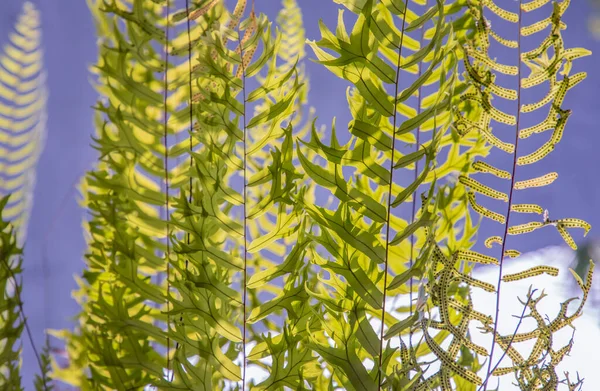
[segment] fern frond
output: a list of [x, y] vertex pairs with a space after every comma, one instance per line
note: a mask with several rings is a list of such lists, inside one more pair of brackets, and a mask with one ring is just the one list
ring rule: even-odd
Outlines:
[[19, 339], [25, 326], [20, 311], [20, 293], [22, 285], [18, 278], [22, 271], [22, 250], [18, 245], [14, 227], [4, 218], [4, 212], [9, 201], [9, 195], [0, 199], [0, 305], [3, 310], [0, 319], [0, 338], [1, 348], [0, 353], [3, 358], [0, 364], [0, 385], [3, 389], [12, 390], [22, 390], [20, 370], [21, 364], [21, 346]]
[[48, 344], [48, 338], [40, 355], [40, 359], [42, 366], [41, 370], [44, 373], [36, 375], [34, 385], [36, 391], [51, 391], [55, 389], [52, 383], [52, 379], [50, 375], [51, 371], [51, 363], [50, 348]]
[[174, 258], [166, 256], [173, 236], [181, 235], [163, 212], [173, 212], [178, 188], [188, 185], [189, 155], [198, 145], [186, 137], [193, 128], [189, 118], [189, 105], [181, 109], [178, 100], [191, 101], [194, 93], [189, 84], [199, 76], [191, 71], [189, 61], [180, 61], [176, 54], [187, 57], [183, 43], [198, 42], [212, 23], [224, 19], [223, 9], [219, 4], [197, 13], [196, 24], [189, 30], [167, 36], [176, 23], [177, 16], [168, 4], [134, 0], [121, 2], [90, 2], [98, 26], [100, 59], [94, 71], [98, 76], [97, 89], [104, 98], [97, 105], [97, 131], [95, 145], [102, 155], [96, 169], [88, 174], [85, 186], [85, 203], [91, 212], [91, 220], [86, 223], [89, 232], [87, 261], [88, 267], [80, 282], [81, 313], [79, 319], [79, 327], [74, 333], [62, 334], [68, 336], [69, 368], [60, 369], [57, 363], [53, 364], [55, 377], [81, 388], [137, 388], [163, 381], [165, 368], [170, 370], [172, 351], [163, 354], [165, 347], [174, 347], [164, 329], [171, 319], [169, 297], [172, 292], [171, 281], [164, 279]]
[[[515, 258], [521, 254], [517, 249], [507, 249], [508, 235], [518, 235], [527, 233], [549, 226], [555, 226], [566, 243], [575, 250], [576, 245], [567, 228], [583, 227], [586, 233], [590, 226], [581, 220], [574, 219], [578, 223], [565, 225], [550, 219], [543, 206], [531, 203], [515, 204], [514, 191], [545, 187], [559, 180], [556, 171], [532, 177], [528, 174], [524, 179], [520, 167], [538, 162], [554, 151], [563, 135], [571, 110], [563, 108], [565, 94], [585, 78], [585, 73], [571, 74], [574, 60], [591, 53], [583, 48], [566, 48], [561, 33], [566, 26], [561, 19], [570, 4], [569, 0], [551, 2], [546, 0], [526, 2], [520, 2], [515, 10], [502, 8], [512, 6], [488, 0], [470, 6], [470, 12], [477, 21], [478, 29], [471, 44], [467, 45], [465, 61], [467, 75], [473, 86], [465, 98], [482, 108], [480, 114], [472, 126], [482, 131], [490, 145], [512, 155], [513, 163], [511, 172], [505, 171], [485, 163], [476, 162], [478, 171], [483, 174], [492, 174], [511, 183], [506, 194], [503, 188], [496, 188], [486, 185], [487, 179], [481, 174], [481, 181], [461, 176], [461, 182], [473, 190], [508, 203], [507, 212], [497, 212], [490, 207], [484, 207], [472, 202], [473, 210], [483, 216], [504, 223], [504, 235], [491, 237], [485, 243], [489, 249], [493, 243], [501, 243], [501, 254], [496, 258], [499, 269], [497, 301], [501, 294], [501, 283], [532, 277], [545, 273], [555, 276], [559, 273], [557, 269], [542, 265], [512, 275], [503, 275], [502, 268], [507, 257]], [[555, 353], [551, 348], [552, 332], [547, 330], [547, 325], [537, 311], [535, 306], [542, 296], [532, 300], [531, 291], [527, 307], [539, 325], [530, 336], [537, 339], [528, 360], [518, 355], [506, 340], [500, 341], [497, 333], [499, 310], [499, 300], [496, 306], [496, 317], [494, 325], [487, 330], [493, 337], [487, 376], [484, 382], [484, 390], [492, 373], [497, 376], [515, 372], [520, 387], [556, 387], [558, 380], [555, 369], [559, 359], [547, 366], [541, 367], [539, 363], [544, 351], [554, 357]], [[515, 49], [516, 65], [497, 63], [490, 53], [490, 37], [510, 48]], [[506, 40], [496, 33], [486, 17], [490, 13], [510, 23], [518, 32], [518, 38], [516, 42]], [[494, 349], [498, 344], [513, 361], [512, 371], [506, 368], [491, 369], [494, 364]], [[492, 95], [508, 101], [517, 101], [515, 115], [505, 113], [496, 108], [507, 105], [494, 103]], [[523, 22], [526, 13], [545, 10], [550, 16], [526, 26]], [[527, 114], [548, 110], [545, 119], [528, 127], [523, 126]], [[525, 102], [524, 91], [532, 88], [545, 89], [545, 94], [534, 102]], [[498, 84], [499, 74], [515, 76], [516, 89], [510, 90]], [[541, 221], [516, 222], [517, 215], [510, 212], [545, 215]], [[548, 30], [548, 35], [537, 42], [534, 49], [527, 51], [521, 50], [527, 40], [532, 39], [539, 33]], [[523, 154], [522, 142], [529, 137], [538, 142], [537, 147], [531, 153]], [[514, 144], [507, 145], [499, 136], [506, 127], [513, 134]], [[532, 136], [549, 131], [553, 133], [542, 143]], [[570, 323], [573, 319], [563, 321]]]
[[[357, 335], [344, 331], [345, 338], [336, 339], [327, 330], [318, 335], [322, 340], [331, 336], [330, 347], [321, 346], [317, 352], [327, 365], [335, 383], [345, 388], [364, 389], [358, 374], [365, 372], [364, 360], [376, 363], [369, 373], [379, 384], [367, 383], [374, 389], [387, 388], [397, 377], [408, 376], [411, 370], [418, 370], [415, 359], [428, 353], [449, 335], [454, 337], [454, 348], [447, 360], [455, 360], [461, 343], [469, 343], [465, 336], [467, 323], [473, 318], [466, 318], [459, 331], [449, 324], [431, 338], [436, 344], [413, 344], [411, 335], [421, 324], [412, 303], [413, 279], [430, 278], [427, 273], [436, 273], [431, 260], [447, 256], [439, 249], [432, 255], [437, 240], [446, 241], [449, 249], [469, 248], [475, 229], [469, 218], [464, 220], [468, 194], [452, 184], [438, 185], [439, 181], [461, 172], [471, 172], [470, 159], [488, 154], [482, 139], [475, 133], [461, 137], [454, 123], [455, 113], [470, 106], [461, 96], [466, 87], [457, 77], [456, 71], [461, 54], [459, 48], [473, 26], [458, 2], [451, 5], [435, 2], [424, 7], [422, 2], [404, 4], [400, 2], [338, 1], [355, 15], [352, 28], [346, 27], [345, 16], [340, 12], [335, 33], [320, 23], [321, 41], [309, 43], [319, 61], [333, 73], [351, 84], [347, 97], [352, 117], [348, 127], [351, 138], [342, 146], [333, 132], [328, 144], [315, 134], [302, 144], [321, 156], [317, 164], [298, 152], [303, 169], [309, 177], [332, 194], [335, 203], [326, 208], [305, 202], [305, 207], [316, 226], [312, 235], [323, 251], [313, 251], [313, 263], [329, 273], [330, 279], [321, 278], [320, 294], [310, 294], [322, 304], [318, 317], [323, 324], [340, 318], [348, 319], [350, 329], [356, 328]], [[415, 361], [399, 360], [396, 349], [385, 342], [398, 337], [409, 337], [410, 347], [407, 352]], [[456, 270], [452, 264], [447, 270], [449, 280], [457, 279], [487, 289], [491, 287]], [[333, 360], [343, 343], [353, 348], [362, 361], [338, 358]], [[353, 316], [351, 303], [366, 308], [370, 316], [369, 322], [361, 322]], [[421, 373], [417, 378], [404, 380], [416, 385], [429, 384]], [[439, 374], [445, 379], [456, 370], [457, 364], [449, 364], [448, 371]], [[463, 237], [459, 239], [456, 226], [464, 223]], [[392, 305], [392, 300], [408, 300], [405, 306]], [[453, 324], [458, 324], [460, 316], [449, 315]], [[448, 311], [449, 299], [438, 305]], [[452, 13], [458, 14], [456, 22], [449, 22]], [[397, 181], [403, 175], [414, 179]], [[412, 209], [412, 214], [407, 219], [403, 214]], [[437, 288], [429, 287], [425, 291], [430, 294]], [[396, 372], [393, 368], [400, 363], [403, 367]], [[422, 203], [417, 201], [422, 191]]]
[[[78, 370], [91, 370], [93, 380], [78, 379], [79, 384], [123, 389], [149, 383], [165, 389], [185, 387], [199, 380], [211, 389], [222, 389], [240, 383], [242, 389], [249, 384], [245, 368], [271, 356], [275, 381], [293, 385], [311, 360], [308, 356], [290, 366], [280, 359], [299, 342], [277, 336], [265, 341], [255, 329], [270, 328], [284, 307], [290, 318], [298, 317], [299, 326], [288, 330], [293, 339], [306, 334], [306, 326], [301, 324], [311, 311], [297, 286], [303, 286], [303, 259], [308, 242], [302, 237], [304, 215], [296, 199], [313, 194], [303, 184], [291, 161], [295, 158], [293, 138], [311, 127], [295, 128], [300, 116], [294, 116], [306, 94], [305, 79], [290, 48], [282, 49], [283, 34], [273, 32], [268, 20], [240, 0], [231, 13], [219, 2], [207, 1], [177, 11], [169, 5], [138, 1], [92, 4], [104, 39], [96, 72], [100, 78], [99, 91], [108, 99], [97, 106], [100, 123], [96, 144], [102, 155], [101, 164], [87, 176], [87, 206], [93, 211], [88, 269], [82, 284], [82, 295], [87, 296], [80, 319], [80, 336], [72, 337], [69, 352], [76, 355], [83, 350], [90, 359], [73, 362], [72, 372], [56, 372], [66, 377]], [[289, 247], [293, 252], [276, 276], [288, 280], [284, 293], [265, 302], [262, 292], [273, 292], [272, 257], [284, 255]], [[281, 17], [291, 31], [299, 29], [297, 14]], [[258, 342], [250, 352], [249, 340]], [[98, 235], [102, 226], [107, 227], [104, 235]], [[285, 5], [293, 10], [293, 1]], [[270, 377], [262, 386], [269, 387]]]
[[20, 243], [24, 241], [27, 230], [27, 224], [32, 205], [37, 163], [45, 141], [46, 114], [45, 109], [47, 94], [42, 59], [40, 17], [39, 12], [31, 2], [25, 2], [21, 13], [0, 57], [0, 196], [11, 194], [10, 202], [4, 211], [5, 217], [13, 223]]

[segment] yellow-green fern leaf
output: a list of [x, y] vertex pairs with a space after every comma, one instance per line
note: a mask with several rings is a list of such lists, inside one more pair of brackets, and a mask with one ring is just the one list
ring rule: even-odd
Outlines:
[[21, 13], [0, 57], [0, 195], [13, 194], [4, 212], [5, 217], [13, 222], [20, 242], [25, 238], [29, 216], [32, 205], [37, 163], [45, 140], [46, 113], [45, 108], [47, 95], [43, 67], [41, 43], [41, 18], [38, 11], [32, 3], [25, 2]]

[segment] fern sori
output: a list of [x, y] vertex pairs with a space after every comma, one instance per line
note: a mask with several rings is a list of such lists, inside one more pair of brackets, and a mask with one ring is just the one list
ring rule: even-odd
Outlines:
[[[571, 1], [551, 2], [546, 0], [518, 3], [516, 10], [505, 9], [489, 0], [470, 5], [470, 12], [477, 21], [477, 33], [472, 41], [464, 46], [466, 73], [473, 86], [462, 98], [482, 107], [477, 120], [461, 118], [456, 121], [468, 131], [478, 131], [484, 135], [490, 145], [510, 155], [513, 163], [508, 171], [481, 161], [474, 162], [473, 166], [478, 173], [477, 178], [465, 175], [460, 177], [460, 182], [469, 189], [472, 209], [483, 216], [498, 222], [504, 227], [503, 235], [487, 239], [486, 246], [491, 247], [496, 244], [501, 248], [499, 256], [492, 262], [499, 265], [499, 281], [495, 288], [499, 299], [502, 287], [501, 281], [508, 282], [543, 274], [557, 275], [558, 269], [540, 266], [512, 275], [503, 275], [502, 267], [508, 257], [519, 257], [519, 251], [509, 247], [509, 236], [524, 234], [547, 227], [555, 227], [566, 243], [575, 250], [576, 246], [569, 230], [580, 227], [586, 235], [591, 227], [585, 221], [573, 218], [550, 219], [543, 206], [531, 203], [519, 203], [525, 190], [547, 186], [557, 180], [558, 174], [554, 172], [531, 176], [522, 167], [537, 163], [553, 151], [563, 135], [571, 110], [564, 108], [563, 104], [566, 93], [585, 78], [585, 72], [573, 73], [573, 61], [591, 53], [583, 48], [566, 48], [560, 31], [567, 27], [561, 19]], [[497, 305], [494, 324], [483, 328], [494, 335], [488, 369], [498, 376], [515, 373], [519, 384], [524, 389], [543, 387], [555, 388], [559, 382], [556, 367], [566, 351], [552, 347], [552, 334], [568, 325], [580, 315], [591, 284], [592, 263], [587, 282], [577, 280], [585, 296], [574, 314], [567, 315], [568, 302], [564, 303], [560, 312], [553, 321], [547, 321], [537, 312], [536, 305], [544, 295], [530, 297], [526, 305], [529, 315], [537, 320], [537, 328], [530, 332], [520, 334], [513, 340], [510, 335], [502, 336], [497, 333], [499, 309]], [[517, 41], [505, 39], [495, 32], [485, 15], [493, 15], [504, 23], [509, 22], [519, 32]], [[513, 49], [517, 65], [497, 63], [490, 53], [492, 43]], [[510, 367], [494, 369], [494, 348], [497, 344], [514, 363]], [[528, 356], [524, 359], [513, 345], [530, 340], [536, 341]], [[538, 115], [543, 109], [548, 112], [543, 120], [528, 127], [523, 126], [534, 111]], [[475, 194], [501, 201], [507, 206], [505, 211], [496, 212], [498, 201], [481, 203], [475, 198]], [[545, 90], [536, 101], [525, 102], [525, 89]], [[523, 51], [524, 43], [546, 31], [548, 35], [538, 40], [535, 49]], [[516, 102], [515, 114], [505, 112], [507, 105], [494, 103], [495, 98]], [[537, 144], [532, 153], [523, 154], [523, 144], [529, 136]], [[526, 13], [542, 15], [538, 21], [526, 26], [522, 21]], [[508, 88], [501, 85], [508, 77], [512, 77], [517, 88]], [[511, 135], [513, 142], [503, 141], [510, 137], [501, 134]], [[501, 179], [493, 182], [491, 175]], [[530, 220], [535, 215], [540, 217], [536, 220]], [[537, 141], [545, 136], [546, 141]], [[520, 223], [521, 215], [526, 218]]]
[[41, 43], [40, 14], [31, 2], [25, 2], [21, 13], [0, 57], [0, 196], [11, 194], [11, 198], [4, 212], [6, 218], [10, 220], [15, 228], [20, 244], [24, 241], [27, 229], [27, 223], [32, 205], [33, 189], [35, 182], [36, 165], [44, 143], [46, 115], [45, 110], [46, 99], [45, 74], [43, 70]]

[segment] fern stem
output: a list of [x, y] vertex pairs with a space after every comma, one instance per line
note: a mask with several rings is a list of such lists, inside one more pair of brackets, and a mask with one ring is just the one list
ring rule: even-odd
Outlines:
[[[193, 158], [191, 154], [193, 147], [193, 140], [192, 136], [193, 128], [193, 107], [192, 70], [192, 48], [191, 39], [189, 11], [189, 0], [186, 0], [185, 4], [186, 10], [186, 14], [188, 45], [188, 62], [189, 84], [188, 83], [190, 100], [189, 107], [189, 128], [190, 134], [189, 138], [190, 158], [190, 169], [193, 165]], [[190, 174], [189, 181], [189, 185], [190, 191], [188, 201], [191, 203], [193, 199], [193, 180]], [[190, 244], [190, 234], [188, 231], [187, 236], [187, 244]], [[188, 258], [185, 262], [186, 272], [188, 268]]]
[[[411, 317], [413, 314], [413, 281], [412, 277], [409, 281], [409, 311]], [[410, 236], [410, 248], [409, 269], [413, 268], [415, 234]], [[414, 190], [412, 197], [411, 225], [415, 222], [417, 189]], [[420, 85], [418, 89], [417, 106], [417, 117], [422, 111], [421, 105], [422, 103], [422, 85]], [[416, 136], [415, 152], [419, 151], [421, 127], [420, 126], [415, 130]], [[425, 31], [425, 27], [424, 25], [420, 27], [421, 33], [419, 41], [419, 49], [423, 46]], [[419, 165], [419, 160], [416, 160], [413, 182], [418, 181]], [[412, 351], [412, 345], [413, 329], [410, 327], [409, 334], [409, 347]], [[422, 77], [422, 67], [423, 63], [421, 60], [418, 65], [418, 78]], [[425, 5], [426, 9], [428, 6], [429, 0], [426, 0]]]
[[517, 92], [517, 108], [516, 119], [515, 146], [513, 154], [513, 161], [507, 211], [506, 219], [502, 241], [501, 251], [497, 284], [495, 311], [492, 346], [491, 346], [486, 379], [483, 390], [487, 391], [487, 381], [492, 370], [492, 365], [494, 350], [496, 343], [496, 337], [499, 320], [502, 274], [503, 276], [503, 264], [511, 211], [517, 163], [518, 149], [520, 126], [521, 104], [521, 31], [522, 19], [521, 0], [519, 0], [518, 5], [519, 9], [518, 28], [518, 42], [517, 46], [518, 60], [518, 72], [517, 77], [518, 81]]
[[378, 376], [378, 388], [380, 391], [382, 386], [383, 358], [384, 331], [386, 310], [387, 285], [388, 273], [390, 233], [391, 206], [392, 202], [393, 180], [395, 151], [397, 120], [397, 105], [398, 107], [397, 97], [399, 92], [400, 70], [404, 35], [406, 23], [406, 14], [408, 10], [408, 3], [406, 3], [404, 13], [402, 19], [402, 26], [398, 52], [398, 57], [396, 67], [394, 105], [393, 122], [392, 149], [390, 166], [389, 184], [387, 202], [386, 231], [386, 238], [384, 268], [383, 295], [382, 302], [381, 323], [379, 339], [380, 339], [379, 349]]
[[27, 336], [37, 361], [39, 367], [41, 372], [41, 375], [45, 389], [47, 389], [46, 384], [47, 384], [46, 373], [42, 364], [41, 357], [33, 339], [32, 333], [28, 323], [24, 311], [23, 304], [20, 293], [19, 286], [17, 279], [9, 265], [7, 260], [3, 258], [3, 265], [6, 269], [12, 280], [15, 287], [15, 293], [19, 310], [19, 314], [26, 331]]
[[243, 269], [243, 294], [242, 298], [243, 306], [242, 353], [242, 391], [245, 390], [246, 382], [246, 369], [247, 365], [246, 348], [246, 334], [247, 312], [247, 257], [248, 253], [247, 232], [247, 187], [248, 183], [247, 172], [247, 129], [246, 106], [246, 71], [244, 61], [244, 54], [240, 31], [238, 25], [238, 40], [240, 51], [242, 74], [243, 116], [243, 212], [244, 216], [243, 223], [243, 238], [244, 242]]
[[[167, 293], [166, 301], [167, 311], [167, 323], [166, 327], [167, 337], [167, 373], [169, 373], [171, 367], [170, 354], [170, 339], [169, 335], [170, 321], [169, 309], [170, 279], [170, 255], [169, 226], [169, 188], [168, 147], [168, 111], [167, 107], [168, 89], [168, 69], [169, 53], [168, 49], [169, 35], [170, 0], [167, 0], [166, 5], [165, 47], [164, 54], [165, 63], [164, 78], [163, 122], [164, 132], [163, 140], [164, 148], [165, 189], [165, 204], [166, 240], [166, 253]], [[171, 380], [174, 378], [172, 373]]]
[[[193, 117], [192, 94], [192, 76], [191, 55], [192, 51], [190, 30], [189, 9], [189, 0], [186, 0], [186, 15], [188, 43], [188, 63], [189, 85], [189, 94], [190, 98], [189, 109], [189, 118], [190, 134], [189, 138], [190, 158], [190, 169], [193, 165], [193, 158], [191, 154], [192, 148]], [[189, 181], [189, 191], [188, 202], [191, 203], [193, 199], [193, 187], [192, 189], [193, 182], [190, 174]], [[189, 231], [186, 235], [186, 242], [189, 246], [190, 242], [190, 235]], [[189, 261], [186, 257], [185, 264], [185, 269], [187, 272], [188, 268]], [[175, 349], [177, 350], [179, 347], [179, 342], [176, 342]], [[180, 317], [180, 324], [183, 320], [182, 314]]]

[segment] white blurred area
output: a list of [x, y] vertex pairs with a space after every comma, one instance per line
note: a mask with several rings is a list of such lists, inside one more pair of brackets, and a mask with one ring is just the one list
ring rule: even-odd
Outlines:
[[[535, 297], [543, 291], [547, 296], [538, 303], [538, 309], [541, 315], [553, 321], [560, 308], [559, 304], [573, 297], [582, 297], [582, 293], [568, 269], [575, 266], [576, 253], [565, 247], [548, 247], [535, 252], [525, 254], [515, 259], [506, 259], [502, 274], [510, 274], [519, 272], [535, 266], [547, 265], [559, 268], [561, 273], [556, 277], [543, 275], [515, 282], [502, 283], [500, 298], [500, 320], [498, 330], [503, 335], [512, 334], [518, 323], [518, 317], [523, 313], [523, 305], [517, 300], [518, 296], [524, 303], [527, 299], [527, 294], [530, 286], [537, 290]], [[596, 256], [596, 267], [591, 292], [583, 311], [583, 315], [574, 321], [575, 330], [569, 327], [562, 329], [553, 340], [553, 349], [557, 350], [566, 345], [574, 334], [574, 344], [569, 355], [564, 358], [557, 371], [560, 377], [564, 372], [568, 372], [572, 381], [577, 379], [577, 372], [584, 380], [582, 390], [600, 390], [600, 310], [599, 306], [600, 260]], [[496, 304], [496, 295], [479, 290], [473, 293], [474, 308], [492, 315]], [[499, 380], [499, 390], [519, 390], [513, 375], [506, 375], [501, 377], [492, 377], [488, 385], [488, 389], [496, 389]], [[498, 267], [487, 267], [474, 271], [474, 277], [496, 285], [498, 277]], [[472, 337], [474, 342], [484, 346], [489, 346], [489, 335], [481, 335], [474, 327]], [[534, 319], [526, 318], [519, 327], [519, 332], [526, 332], [532, 330], [535, 324]], [[532, 343], [521, 343], [513, 345], [525, 358], [529, 352]], [[572, 314], [579, 307], [580, 300], [575, 300], [570, 303], [568, 314]], [[502, 355], [502, 350], [497, 347], [494, 353], [493, 366], [497, 363]], [[510, 358], [505, 355], [499, 367], [512, 366]], [[559, 389], [567, 389], [566, 385], [561, 385]]]

